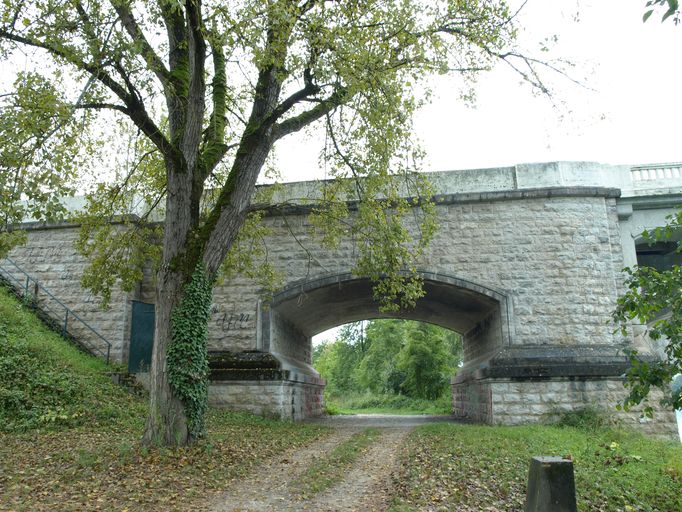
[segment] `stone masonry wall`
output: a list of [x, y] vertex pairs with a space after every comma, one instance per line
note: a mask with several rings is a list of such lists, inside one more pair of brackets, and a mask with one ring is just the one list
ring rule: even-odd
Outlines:
[[497, 380], [490, 383], [492, 405], [492, 423], [510, 425], [541, 422], [558, 418], [561, 413], [580, 409], [590, 406], [602, 411], [621, 425], [634, 428], [654, 436], [672, 439], [679, 439], [675, 414], [660, 408], [657, 404], [660, 395], [652, 391], [651, 404], [656, 409], [652, 420], [640, 418], [640, 409], [634, 409], [628, 412], [616, 410], [616, 405], [624, 399], [626, 392], [621, 378], [610, 378], [585, 380], [560, 378], [554, 378], [546, 380], [531, 381]]
[[612, 344], [616, 341], [609, 322], [619, 290], [619, 274], [622, 264], [614, 200], [595, 197], [570, 198], [566, 197], [451, 205], [439, 210], [439, 230], [423, 265], [429, 269], [457, 276], [507, 292], [512, 302], [512, 345], [576, 345]]
[[493, 410], [491, 390], [489, 383], [480, 381], [471, 381], [463, 383], [452, 385], [453, 403], [453, 415], [458, 418], [474, 422], [488, 424], [492, 423], [492, 416]]
[[[439, 231], [418, 267], [424, 270], [454, 276], [503, 291], [510, 299], [510, 338], [512, 345], [614, 345], [622, 340], [613, 334], [609, 319], [621, 286], [619, 277], [622, 261], [614, 199], [602, 197], [559, 197], [529, 193], [521, 199], [494, 200], [474, 197], [437, 206]], [[114, 294], [109, 312], [101, 312], [97, 298], [79, 288], [79, 280], [85, 262], [71, 247], [77, 235], [76, 228], [30, 230], [28, 244], [13, 251], [10, 256], [112, 340], [117, 360], [126, 359], [129, 299], [138, 297], [151, 298], [152, 278], [132, 297], [119, 292]], [[344, 240], [334, 252], [320, 246], [305, 215], [291, 215], [286, 220], [275, 216], [264, 219], [272, 234], [267, 238], [268, 258], [286, 277], [286, 283], [349, 271], [358, 253], [354, 240]], [[257, 350], [257, 326], [259, 290], [253, 281], [244, 277], [236, 277], [216, 286], [209, 329], [209, 347], [213, 350]]]
[[271, 311], [270, 336], [270, 350], [294, 360], [308, 364], [312, 364], [312, 343], [311, 339], [305, 336], [299, 331], [294, 326], [275, 311]]
[[[545, 197], [541, 196], [501, 201], [475, 201], [437, 206], [439, 230], [419, 265], [422, 270], [454, 276], [505, 292], [510, 299], [510, 338], [513, 345], [613, 345], [622, 341], [611, 331], [610, 316], [621, 288], [620, 275], [622, 260], [614, 199], [601, 197]], [[269, 259], [286, 274], [286, 283], [349, 271], [357, 255], [357, 248], [352, 240], [344, 240], [336, 251], [320, 248], [309, 231], [306, 216], [288, 217], [286, 224], [276, 216], [264, 220], [273, 231], [267, 242]], [[239, 287], [237, 294], [248, 291]], [[290, 228], [296, 235], [296, 239], [289, 233]]]
[[473, 329], [463, 335], [463, 359], [470, 364], [484, 360], [494, 354], [502, 338], [501, 332], [500, 311], [495, 311], [489, 315], [478, 323]]
[[323, 385], [282, 380], [271, 381], [213, 381], [209, 389], [209, 402], [212, 406], [227, 407], [233, 410], [247, 411], [259, 415], [286, 420], [298, 421], [308, 417], [320, 416], [323, 412]]
[[[76, 252], [73, 245], [78, 235], [78, 228], [69, 228], [33, 229], [28, 230], [28, 243], [12, 250], [9, 257], [14, 261], [58, 299], [71, 309], [112, 344], [111, 357], [113, 361], [122, 362], [127, 360], [129, 339], [130, 301], [136, 294], [128, 294], [118, 290], [113, 291], [108, 308], [102, 309], [101, 300], [80, 287], [80, 280], [87, 261]], [[80, 324], [72, 320], [69, 324], [69, 331], [79, 337], [84, 338], [105, 352], [105, 344]], [[43, 309], [52, 309], [59, 320], [63, 315], [63, 309], [53, 300], [45, 294], [39, 294], [38, 300]], [[11, 265], [4, 266], [12, 271]], [[14, 272], [18, 277], [22, 278], [18, 273]]]

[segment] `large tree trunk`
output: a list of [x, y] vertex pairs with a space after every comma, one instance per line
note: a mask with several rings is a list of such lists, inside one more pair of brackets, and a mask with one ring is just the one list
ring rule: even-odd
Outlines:
[[172, 313], [181, 302], [185, 285], [193, 267], [187, 260], [187, 241], [189, 233], [198, 221], [198, 204], [192, 205], [192, 173], [182, 163], [166, 161], [168, 181], [162, 262], [157, 274], [156, 291], [155, 329], [150, 378], [150, 409], [142, 444], [151, 445], [182, 446], [187, 444], [191, 441], [188, 430], [188, 423], [184, 405], [173, 389], [169, 381], [169, 370], [167, 362], [167, 353], [172, 337]]
[[176, 395], [169, 382], [166, 353], [171, 339], [171, 315], [174, 308], [181, 301], [181, 287], [185, 280], [174, 272], [162, 269], [157, 274], [154, 348], [150, 376], [150, 409], [142, 444], [149, 445], [180, 446], [185, 445], [190, 441], [188, 432], [187, 419], [183, 403]]

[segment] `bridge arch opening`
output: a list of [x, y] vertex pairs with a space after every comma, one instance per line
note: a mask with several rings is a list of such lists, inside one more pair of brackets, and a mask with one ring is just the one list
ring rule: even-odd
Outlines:
[[461, 366], [462, 350], [462, 338], [458, 333], [431, 323], [392, 318], [365, 320], [344, 325], [313, 337], [313, 366], [325, 380], [324, 401], [326, 409], [366, 411], [374, 409], [390, 410], [397, 409], [422, 413], [447, 414], [452, 412], [452, 399], [451, 380]]
[[510, 343], [510, 314], [507, 296], [502, 292], [457, 277], [428, 272], [420, 272], [424, 284], [425, 296], [418, 300], [415, 307], [391, 313], [381, 312], [373, 298], [371, 281], [350, 274], [328, 275], [313, 280], [297, 281], [275, 295], [268, 306], [261, 308], [259, 324], [259, 348], [272, 354], [280, 360], [283, 368], [301, 376], [320, 377], [312, 367], [312, 337], [338, 325], [370, 319], [392, 318], [412, 320], [434, 324], [456, 332], [462, 336], [463, 352], [463, 366], [460, 371], [473, 371]]

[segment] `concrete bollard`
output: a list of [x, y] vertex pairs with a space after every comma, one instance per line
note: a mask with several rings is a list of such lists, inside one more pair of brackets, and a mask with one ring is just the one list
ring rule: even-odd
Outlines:
[[525, 512], [576, 512], [577, 510], [573, 465], [572, 460], [559, 457], [543, 456], [532, 457], [529, 471], [527, 492]]

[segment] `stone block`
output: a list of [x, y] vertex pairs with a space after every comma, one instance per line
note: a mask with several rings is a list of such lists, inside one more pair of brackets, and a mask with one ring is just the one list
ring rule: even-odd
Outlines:
[[532, 458], [529, 471], [525, 512], [577, 512], [574, 472], [572, 460], [559, 457], [538, 456]]

